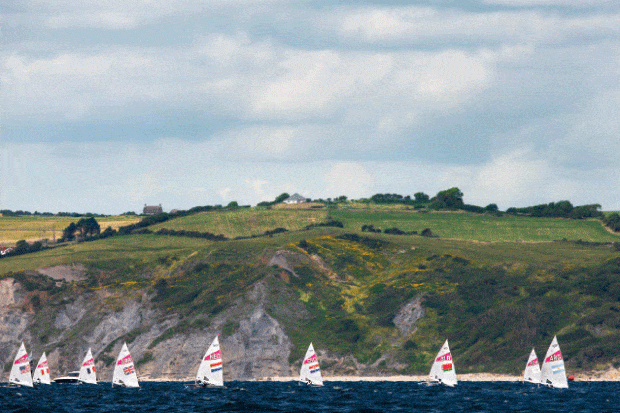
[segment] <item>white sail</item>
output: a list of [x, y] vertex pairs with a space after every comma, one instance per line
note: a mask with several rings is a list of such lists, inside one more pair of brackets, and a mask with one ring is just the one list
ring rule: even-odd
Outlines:
[[556, 337], [554, 336], [551, 344], [546, 354], [542, 365], [541, 374], [541, 383], [549, 387], [560, 388], [568, 388], [568, 384], [564, 364], [563, 357]]
[[457, 379], [450, 349], [449, 350], [448, 340], [446, 340], [436, 357], [433, 364], [429, 375], [431, 380], [450, 386], [455, 386], [457, 383]]
[[126, 343], [124, 343], [117, 359], [114, 370], [112, 383], [113, 387], [115, 385], [127, 387], [139, 387], [138, 380], [133, 361], [130, 353], [127, 347]]
[[31, 372], [29, 362], [29, 357], [26, 350], [23, 341], [18, 351], [11, 369], [9, 380], [9, 383], [14, 384], [25, 386], [33, 387]]
[[524, 374], [524, 381], [532, 383], [540, 383], [541, 377], [541, 371], [536, 353], [533, 348], [528, 359], [526, 366]]
[[89, 348], [86, 355], [83, 360], [80, 368], [78, 381], [90, 384], [97, 384], [96, 377], [96, 371], [94, 359], [92, 355], [91, 348]]
[[33, 383], [42, 384], [51, 384], [51, 381], [49, 371], [48, 362], [44, 351], [38, 363], [33, 375]]
[[217, 335], [206, 352], [204, 357], [202, 360], [197, 373], [196, 380], [198, 384], [214, 386], [223, 386], [223, 374], [222, 357], [218, 337]]
[[301, 368], [299, 381], [315, 386], [322, 386], [323, 382], [320, 370], [319, 362], [312, 343], [311, 342], [306, 352]]

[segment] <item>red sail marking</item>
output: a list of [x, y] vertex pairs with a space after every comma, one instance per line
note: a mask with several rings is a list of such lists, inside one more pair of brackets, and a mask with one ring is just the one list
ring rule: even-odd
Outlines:
[[538, 360], [537, 358], [533, 360], [528, 363], [527, 366], [531, 366], [538, 365]]
[[441, 356], [436, 359], [437, 362], [450, 361], [452, 360], [451, 353], [447, 353]]
[[217, 350], [217, 351], [207, 355], [204, 360], [208, 361], [209, 360], [217, 360], [222, 359], [221, 350]]
[[309, 359], [304, 360], [304, 364], [308, 364], [317, 362], [317, 358], [316, 354], [313, 355], [308, 358]]
[[557, 352], [551, 355], [545, 359], [545, 362], [552, 362], [564, 360], [563, 359], [560, 349]]
[[48, 366], [48, 362], [46, 359], [45, 361], [37, 365], [37, 368], [46, 367]]
[[94, 365], [94, 360], [92, 357], [91, 359], [83, 363], [83, 366], [89, 366]]
[[117, 364], [119, 365], [130, 364], [128, 363], [133, 363], [133, 361], [130, 354], [129, 354], [123, 358], [124, 359], [119, 360]]
[[16, 359], [14, 364], [21, 364], [25, 362], [28, 362], [28, 356], [29, 355], [25, 354], [18, 359]]

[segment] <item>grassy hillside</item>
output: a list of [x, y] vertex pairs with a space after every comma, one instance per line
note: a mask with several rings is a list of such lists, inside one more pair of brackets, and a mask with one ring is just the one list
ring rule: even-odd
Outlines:
[[372, 225], [383, 230], [396, 227], [404, 231], [415, 231], [419, 233], [426, 228], [430, 228], [432, 232], [442, 238], [489, 242], [519, 241], [524, 242], [539, 242], [565, 239], [572, 240], [580, 240], [592, 242], [607, 242], [620, 241], [620, 236], [609, 233], [601, 224], [600, 220], [579, 220], [552, 218], [536, 218], [508, 215], [497, 216], [486, 214], [482, 215], [462, 212], [431, 212], [425, 213], [414, 211], [369, 211], [350, 209], [337, 209], [330, 212], [332, 218], [344, 222], [347, 228], [358, 230], [364, 225]]
[[17, 271], [24, 271], [61, 265], [80, 263], [97, 268], [113, 270], [115, 274], [133, 273], [144, 266], [151, 267], [156, 266], [159, 259], [163, 257], [185, 257], [203, 251], [209, 246], [211, 242], [190, 238], [172, 238], [149, 235], [116, 237], [102, 240], [71, 245], [46, 250], [33, 254], [26, 254], [0, 260], [0, 274]]
[[221, 234], [229, 238], [245, 237], [262, 234], [267, 231], [280, 227], [285, 228], [291, 231], [299, 230], [311, 224], [322, 222], [326, 216], [326, 212], [317, 210], [288, 210], [282, 209], [278, 210], [250, 209], [240, 209], [228, 211], [204, 212], [175, 219], [151, 226], [151, 230], [156, 231], [162, 228], [174, 230], [183, 230], [203, 232], [209, 232], [217, 235]]
[[[344, 223], [348, 230], [359, 231], [363, 225], [371, 225], [383, 230], [396, 227], [404, 231], [415, 231], [419, 233], [429, 227], [434, 234], [442, 238], [486, 242], [540, 242], [566, 239], [593, 242], [609, 242], [620, 241], [620, 236], [607, 231], [598, 220], [578, 220], [547, 218], [536, 218], [508, 215], [499, 216], [474, 214], [463, 212], [421, 212], [396, 206], [371, 205], [365, 209], [362, 204], [351, 203], [335, 209], [279, 209], [267, 210], [258, 208], [204, 212], [174, 219], [149, 227], [153, 232], [163, 228], [177, 231], [182, 230], [222, 234], [229, 238], [259, 235], [279, 227], [292, 231], [300, 230], [309, 225], [325, 221], [328, 216]], [[0, 244], [9, 244], [21, 239], [29, 241], [53, 237], [53, 228], [58, 238], [69, 222], [77, 222], [77, 218], [32, 216], [28, 217], [0, 217]], [[140, 217], [117, 216], [113, 217], [97, 218], [102, 230], [110, 226], [114, 229], [137, 222]]]
[[[52, 240], [55, 236], [58, 240], [62, 235], [62, 231], [72, 222], [77, 223], [80, 218], [66, 217], [28, 216], [10, 217], [0, 217], [0, 245], [13, 244], [20, 240], [25, 240], [29, 242], [44, 239], [46, 238]], [[117, 228], [137, 222], [141, 219], [135, 216], [114, 216], [112, 217], [100, 217], [96, 218], [100, 226], [102, 231], [109, 226], [116, 230]]]
[[222, 211], [201, 213], [164, 222], [150, 227], [154, 231], [164, 228], [175, 230], [186, 230], [222, 234], [230, 238], [257, 235], [279, 227], [294, 231], [325, 220], [328, 215], [334, 219], [343, 222], [347, 230], [360, 231], [363, 225], [371, 225], [382, 230], [395, 227], [407, 232], [414, 231], [420, 232], [429, 227], [434, 234], [442, 238], [486, 242], [542, 242], [566, 239], [593, 242], [609, 242], [620, 241], [620, 236], [609, 232], [604, 228], [599, 220], [579, 220], [552, 218], [534, 218], [521, 216], [505, 215], [500, 216], [475, 214], [463, 212], [420, 212], [412, 210], [379, 208], [365, 209], [344, 207], [339, 209], [301, 210], [286, 209], [270, 210], [244, 209], [232, 211]]
[[[0, 260], [0, 273], [23, 281], [40, 306], [34, 309], [42, 316], [50, 304], [67, 300], [68, 295], [105, 289], [150, 297], [150, 305], [165, 314], [175, 314], [184, 322], [161, 335], [160, 341], [183, 329], [202, 328], [206, 319], [222, 312], [260, 281], [266, 282], [274, 298], [266, 308], [285, 328], [294, 345], [291, 361], [300, 359], [309, 341], [337, 355], [351, 354], [375, 373], [426, 373], [439, 345], [449, 338], [459, 372], [480, 371], [520, 373], [532, 345], [542, 354], [552, 337], [557, 333], [570, 370], [614, 363], [620, 365], [620, 312], [620, 253], [613, 247], [599, 242], [618, 239], [614, 235], [598, 232], [599, 222], [477, 216], [466, 214], [426, 214], [410, 212], [374, 212], [338, 209], [329, 214], [345, 224], [345, 229], [327, 227], [302, 230], [306, 225], [324, 220], [328, 211], [246, 210], [213, 212], [172, 220], [151, 227], [222, 233], [229, 237], [258, 234], [282, 226], [290, 231], [270, 237], [216, 242], [184, 237], [149, 234], [114, 237]], [[71, 287], [52, 285], [29, 271], [73, 262], [87, 266], [86, 278]], [[394, 325], [394, 317], [404, 304], [420, 298], [425, 312], [405, 334]], [[360, 228], [366, 223], [381, 228], [397, 227], [408, 231], [429, 228], [441, 238], [361, 233]], [[564, 238], [598, 242], [540, 242]], [[271, 259], [279, 254], [287, 265], [273, 264]], [[304, 317], [292, 308], [304, 308]], [[340, 374], [349, 371], [341, 366]]]

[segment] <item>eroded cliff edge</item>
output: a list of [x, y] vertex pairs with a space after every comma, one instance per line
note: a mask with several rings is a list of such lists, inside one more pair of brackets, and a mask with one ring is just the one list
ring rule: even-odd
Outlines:
[[[239, 380], [298, 375], [300, 357], [313, 335], [306, 323], [315, 316], [307, 308], [307, 299], [292, 287], [291, 278], [298, 283], [304, 282], [293, 268], [301, 268], [304, 273], [310, 268], [323, 275], [325, 282], [336, 279], [338, 275], [317, 257], [283, 251], [278, 251], [263, 259], [266, 264], [255, 269], [257, 274], [235, 299], [225, 305], [180, 311], [166, 307], [164, 288], [153, 280], [144, 287], [136, 288], [131, 282], [110, 287], [92, 287], [82, 284], [92, 276], [86, 267], [79, 265], [52, 267], [0, 280], [0, 364], [4, 371], [8, 371], [19, 341], [24, 340], [35, 361], [45, 351], [54, 377], [79, 368], [79, 363], [90, 346], [94, 355], [99, 379], [108, 382], [111, 378], [114, 360], [123, 342], [127, 342], [142, 379], [192, 380], [207, 346], [215, 336], [219, 335], [224, 355], [226, 380]], [[327, 348], [318, 335], [314, 340], [325, 372], [335, 374], [386, 374], [386, 369], [403, 369], [403, 363], [385, 354], [379, 354], [364, 362], [349, 353]], [[395, 322], [403, 333], [402, 337], [392, 337], [393, 345], [401, 345], [417, 319], [424, 314], [419, 296], [402, 307]], [[184, 272], [200, 271], [205, 263], [185, 263]], [[160, 278], [169, 289], [174, 283], [171, 277]], [[334, 336], [334, 331], [318, 331], [322, 335]], [[290, 335], [297, 338], [297, 349]], [[35, 279], [41, 284], [32, 285]]]

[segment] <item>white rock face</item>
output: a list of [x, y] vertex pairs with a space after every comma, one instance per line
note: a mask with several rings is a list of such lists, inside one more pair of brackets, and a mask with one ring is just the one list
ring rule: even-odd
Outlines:
[[[294, 373], [288, 361], [292, 345], [281, 324], [267, 312], [267, 304], [271, 293], [264, 282], [258, 282], [247, 294], [226, 310], [214, 315], [205, 314], [200, 328], [192, 327], [193, 320], [182, 320], [175, 314], [164, 315], [155, 309], [148, 296], [123, 297], [122, 293], [88, 293], [59, 307], [46, 309], [48, 324], [39, 320], [33, 329], [34, 314], [22, 310], [23, 287], [12, 279], [0, 280], [0, 365], [10, 363], [19, 342], [24, 337], [33, 355], [38, 355], [46, 348], [52, 378], [77, 369], [88, 348], [92, 348], [97, 370], [97, 380], [110, 382], [114, 365], [113, 361], [125, 339], [135, 362], [140, 379], [176, 379], [193, 380], [201, 360], [210, 342], [219, 334], [223, 356], [225, 380], [250, 379], [265, 377], [289, 376]], [[166, 338], [152, 345], [164, 333]]]
[[[264, 306], [268, 293], [264, 283], [258, 283], [247, 295], [232, 307], [215, 316], [207, 327], [201, 331], [192, 331], [176, 334], [151, 349], [143, 348], [153, 354], [153, 361], [147, 363], [140, 368], [140, 373], [151, 378], [166, 378], [193, 380], [201, 360], [208, 346], [216, 335], [220, 334], [220, 345], [223, 357], [225, 380], [239, 380], [278, 376], [290, 376], [293, 369], [289, 368], [288, 359], [293, 345], [282, 327], [266, 310]], [[144, 346], [148, 347], [152, 339], [144, 341]], [[222, 335], [225, 331], [229, 335]]]
[[16, 283], [13, 278], [7, 278], [0, 281], [0, 311], [9, 307], [20, 304], [22, 294], [21, 296], [22, 289], [20, 284]]
[[4, 367], [7, 363], [11, 363], [14, 356], [22, 339], [27, 340], [29, 336], [27, 328], [32, 318], [32, 314], [22, 310], [20, 306], [23, 300], [23, 287], [12, 278], [7, 278], [0, 281], [0, 371], [4, 371]]
[[425, 315], [425, 311], [422, 305], [422, 296], [417, 296], [401, 307], [401, 308], [393, 320], [393, 322], [404, 337], [416, 331], [417, 327], [414, 325], [416, 321]]

